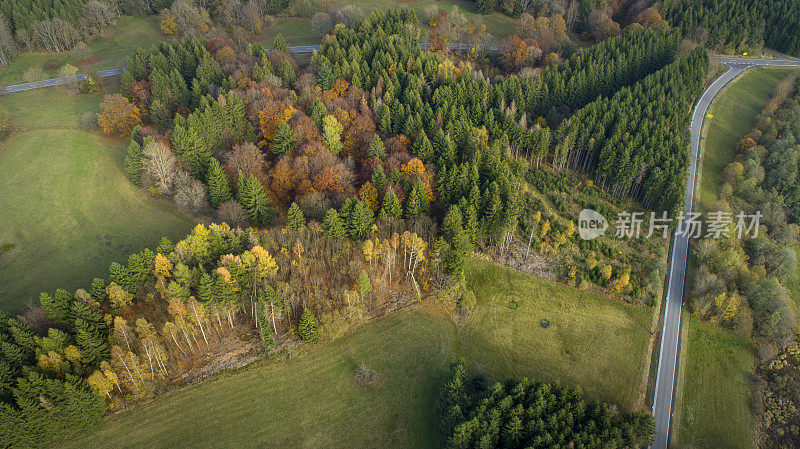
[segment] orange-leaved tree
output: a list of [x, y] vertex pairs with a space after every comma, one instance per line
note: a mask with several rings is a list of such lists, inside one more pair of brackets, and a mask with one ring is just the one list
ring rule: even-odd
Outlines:
[[106, 95], [100, 105], [101, 112], [97, 114], [98, 118], [98, 123], [103, 132], [108, 135], [129, 136], [134, 128], [141, 124], [141, 120], [140, 111], [138, 107], [130, 102], [127, 98], [120, 94], [115, 94], [111, 95]]

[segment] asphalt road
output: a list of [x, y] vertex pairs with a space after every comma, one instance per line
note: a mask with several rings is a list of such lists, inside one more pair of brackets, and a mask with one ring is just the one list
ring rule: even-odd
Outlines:
[[[689, 239], [679, 230], [674, 234], [670, 268], [664, 307], [664, 319], [653, 406], [652, 410], [656, 420], [656, 434], [653, 449], [666, 449], [669, 444], [672, 410], [680, 344], [681, 315], [683, 302]], [[756, 66], [793, 66], [800, 67], [800, 60], [792, 59], [763, 59], [717, 58], [729, 68], [725, 73], [714, 81], [703, 94], [694, 109], [691, 125], [691, 150], [689, 172], [685, 196], [685, 209], [687, 214], [692, 211], [700, 153], [703, 125], [710, 105], [715, 96], [730, 82], [747, 69]]]

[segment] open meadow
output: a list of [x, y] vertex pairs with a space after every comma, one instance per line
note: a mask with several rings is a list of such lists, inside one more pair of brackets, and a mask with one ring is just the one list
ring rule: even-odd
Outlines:
[[[450, 363], [460, 357], [493, 380], [523, 377], [581, 385], [589, 398], [613, 401], [625, 409], [630, 407], [642, 374], [650, 314], [644, 309], [616, 302], [488, 262], [472, 261], [467, 268], [467, 286], [475, 291], [479, 304], [465, 323], [456, 324], [439, 306], [428, 301], [369, 323], [335, 341], [302, 347], [298, 356], [263, 362], [157, 399], [142, 407], [110, 417], [98, 430], [62, 444], [62, 448], [203, 446], [208, 447], [364, 447], [429, 448], [440, 447], [434, 410], [440, 386]], [[360, 363], [378, 372], [376, 384], [366, 387], [357, 382], [354, 373]], [[545, 318], [551, 324], [545, 329], [539, 324]], [[513, 299], [518, 307], [508, 308]]]
[[147, 197], [145, 193], [130, 184], [123, 171], [124, 141], [103, 137], [97, 132], [82, 131], [78, 126], [80, 117], [85, 111], [95, 111], [103, 94], [75, 95], [63, 89], [46, 89], [4, 96], [0, 103], [11, 112], [12, 134], [0, 144], [0, 165], [6, 174], [0, 182], [0, 223], [0, 249], [0, 308], [11, 313], [22, 313], [30, 305], [38, 305], [38, 293], [59, 288], [74, 289], [87, 286], [95, 276], [105, 276], [110, 262], [126, 260], [128, 254], [157, 244], [162, 236], [181, 237], [191, 228], [192, 222], [169, 205]]
[[717, 198], [718, 190], [722, 183], [724, 171], [727, 165], [734, 160], [736, 153], [736, 144], [750, 129], [757, 115], [766, 105], [777, 84], [787, 76], [792, 69], [759, 67], [748, 70], [722, 91], [712, 104], [709, 110], [710, 117], [705, 123], [699, 190], [697, 198], [697, 209], [705, 210], [712, 206]]
[[754, 361], [753, 350], [747, 339], [717, 325], [702, 322], [692, 317], [688, 325], [688, 339], [683, 342], [687, 349], [682, 354], [685, 360], [681, 363], [685, 368], [680, 416], [680, 421], [676, 426], [679, 430], [675, 443], [679, 448], [708, 449], [719, 448], [744, 449], [753, 447], [753, 425], [754, 419], [750, 404], [751, 392], [750, 378]]

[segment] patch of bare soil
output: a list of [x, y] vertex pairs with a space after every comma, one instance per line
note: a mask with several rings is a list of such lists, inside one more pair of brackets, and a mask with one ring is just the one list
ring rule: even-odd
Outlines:
[[547, 258], [530, 250], [517, 244], [508, 250], [501, 253], [495, 253], [487, 256], [492, 260], [526, 273], [533, 274], [539, 277], [549, 279], [556, 279], [556, 274], [551, 268], [551, 261]]

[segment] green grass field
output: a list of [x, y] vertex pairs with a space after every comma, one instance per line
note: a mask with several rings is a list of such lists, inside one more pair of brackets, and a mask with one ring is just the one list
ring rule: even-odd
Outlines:
[[[93, 52], [93, 57], [87, 61], [79, 62], [68, 52], [59, 53], [35, 52], [21, 54], [19, 57], [0, 71], [0, 84], [12, 84], [25, 82], [23, 75], [24, 71], [31, 67], [39, 67], [43, 69], [48, 78], [58, 77], [58, 68], [68, 63], [77, 67], [80, 72], [123, 66], [126, 58], [132, 54], [137, 47], [150, 45], [165, 39], [160, 33], [157, 16], [147, 17], [123, 17], [113, 29], [109, 30], [103, 35], [95, 37], [88, 42], [89, 47]], [[49, 69], [44, 68], [49, 63], [56, 67]]]
[[0, 103], [11, 111], [13, 132], [0, 146], [0, 166], [6, 174], [0, 181], [0, 223], [0, 298], [0, 308], [15, 313], [24, 311], [28, 304], [38, 304], [38, 293], [61, 287], [72, 289], [86, 286], [94, 276], [105, 276], [112, 261], [124, 261], [129, 253], [157, 244], [162, 235], [179, 238], [190, 229], [192, 222], [167, 204], [149, 198], [129, 183], [122, 170], [125, 142], [78, 129], [79, 116], [87, 110], [96, 110], [101, 95], [76, 95], [61, 89], [47, 89], [4, 96]]
[[[265, 362], [239, 372], [224, 375], [108, 419], [97, 431], [65, 443], [62, 447], [81, 448], [110, 447], [170, 447], [179, 446], [232, 447], [436, 448], [441, 446], [435, 425], [434, 408], [440, 386], [449, 364], [459, 356], [494, 379], [526, 376], [538, 379], [581, 385], [588, 397], [615, 401], [624, 408], [630, 405], [643, 370], [642, 362], [648, 336], [649, 312], [485, 262], [471, 261], [468, 270], [468, 284], [475, 292], [479, 302], [473, 315], [460, 328], [434, 304], [424, 303], [373, 321], [333, 342], [303, 347], [299, 357]], [[363, 388], [355, 381], [354, 370], [361, 362], [379, 373], [377, 384]], [[552, 323], [546, 330], [539, 326], [542, 317]], [[520, 305], [512, 311], [507, 304], [513, 299]]]
[[706, 119], [704, 144], [699, 191], [697, 198], [697, 205], [700, 210], [705, 210], [711, 207], [717, 199], [719, 188], [723, 181], [724, 168], [735, 159], [735, 145], [750, 129], [756, 116], [766, 105], [774, 89], [781, 80], [785, 78], [792, 69], [784, 68], [767, 68], [761, 67], [748, 70], [730, 85], [714, 100], [709, 111], [714, 117]]
[[689, 324], [686, 352], [684, 386], [678, 436], [676, 446], [681, 448], [708, 449], [724, 448], [731, 449], [753, 448], [753, 414], [750, 407], [751, 389], [750, 376], [754, 363], [752, 348], [747, 340], [722, 327], [702, 322], [692, 318]]

